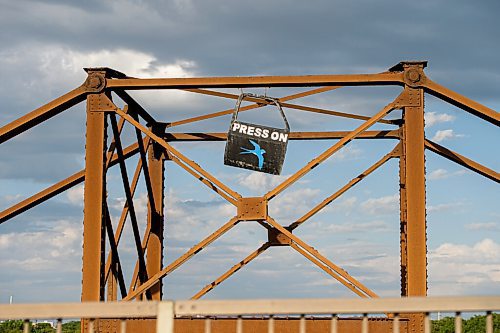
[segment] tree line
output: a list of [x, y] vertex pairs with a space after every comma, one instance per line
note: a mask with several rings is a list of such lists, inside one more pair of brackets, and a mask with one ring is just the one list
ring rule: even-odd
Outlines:
[[[463, 319], [462, 324], [462, 332], [467, 333], [482, 333], [486, 332], [486, 317], [483, 315], [478, 315], [467, 319]], [[454, 327], [455, 321], [455, 317], [445, 317], [441, 319], [432, 321], [432, 333], [454, 333], [455, 331]], [[23, 320], [11, 320], [0, 323], [0, 333], [14, 333], [23, 332]], [[47, 323], [39, 323], [37, 324], [31, 323], [31, 333], [54, 333], [56, 330]], [[72, 321], [62, 324], [62, 333], [81, 333], [80, 321]], [[493, 333], [500, 333], [500, 314], [493, 313]]]

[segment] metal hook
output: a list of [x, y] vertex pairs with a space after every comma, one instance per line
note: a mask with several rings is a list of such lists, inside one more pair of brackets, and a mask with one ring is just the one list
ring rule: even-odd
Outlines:
[[231, 122], [231, 124], [235, 122], [237, 119], [238, 114], [241, 106], [242, 101], [246, 98], [250, 97], [256, 99], [260, 99], [262, 100], [264, 104], [274, 104], [277, 108], [281, 115], [284, 121], [285, 125], [285, 128], [288, 132], [290, 129], [289, 124], [287, 120], [279, 100], [278, 98], [267, 97], [265, 96], [260, 96], [250, 93], [244, 93], [246, 94], [241, 94], [238, 99], [234, 110]]

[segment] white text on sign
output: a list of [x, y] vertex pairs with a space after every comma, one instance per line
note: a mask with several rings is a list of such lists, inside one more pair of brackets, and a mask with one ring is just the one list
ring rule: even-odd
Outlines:
[[265, 139], [269, 138], [275, 141], [280, 141], [286, 143], [288, 138], [288, 134], [275, 131], [272, 132], [268, 129], [262, 128], [255, 126], [251, 126], [234, 122], [232, 125], [232, 131], [247, 135]]

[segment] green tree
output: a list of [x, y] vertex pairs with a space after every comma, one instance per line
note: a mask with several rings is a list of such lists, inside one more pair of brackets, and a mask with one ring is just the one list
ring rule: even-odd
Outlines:
[[[472, 317], [465, 322], [463, 327], [464, 329], [464, 333], [482, 333], [486, 331], [486, 316], [482, 315], [478, 315]], [[493, 333], [500, 333], [500, 314], [493, 314]]]
[[0, 323], [0, 333], [15, 333], [22, 332], [23, 330], [23, 321], [21, 320], [11, 320]]
[[[463, 321], [462, 326], [464, 333], [482, 333], [486, 332], [486, 315], [477, 315]], [[454, 317], [446, 317], [440, 320], [436, 320], [432, 321], [432, 333], [454, 333]], [[493, 313], [493, 333], [500, 333], [500, 314]]]
[[62, 333], [80, 333], [81, 331], [81, 322], [79, 321], [73, 321], [65, 323], [62, 326]]
[[32, 325], [32, 329], [31, 332], [34, 333], [51, 333], [55, 332], [55, 329], [48, 323], [40, 323]]
[[439, 320], [433, 320], [432, 323], [432, 333], [453, 333], [455, 332], [454, 327], [454, 317], [445, 317]]

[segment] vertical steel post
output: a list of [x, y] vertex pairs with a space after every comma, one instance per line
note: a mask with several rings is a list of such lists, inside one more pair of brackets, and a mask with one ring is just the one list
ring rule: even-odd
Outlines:
[[84, 201], [83, 253], [82, 286], [82, 301], [101, 301], [104, 297], [104, 261], [105, 231], [104, 226], [105, 220], [104, 209], [104, 205], [106, 198], [106, 192], [105, 188], [106, 180], [105, 170], [106, 166], [106, 116], [104, 112], [97, 111], [98, 99], [98, 94], [90, 94], [87, 98], [87, 120], [86, 143], [86, 159]]
[[[105, 285], [104, 280], [105, 256], [105, 215], [104, 206], [106, 198], [106, 141], [107, 137], [106, 132], [106, 116], [104, 112], [98, 112], [98, 94], [92, 94], [87, 97], [87, 119], [86, 142], [86, 160], [84, 199], [83, 246], [82, 289], [82, 294], [81, 298], [82, 302], [91, 301], [100, 301], [104, 300]], [[86, 330], [89, 324], [87, 320], [82, 320], [82, 332]]]
[[[112, 268], [109, 275], [107, 283], [107, 296], [106, 300], [109, 301], [116, 301], [117, 299], [117, 284], [118, 286], [117, 280], [116, 269]], [[116, 263], [112, 263], [113, 266]]]
[[401, 154], [399, 160], [399, 176], [400, 212], [400, 263], [401, 285], [401, 296], [408, 296], [407, 273], [407, 208], [406, 185], [406, 144], [404, 125], [400, 127], [401, 133]]
[[[106, 79], [109, 75], [108, 70], [103, 68], [87, 69], [88, 75], [85, 85], [88, 93], [87, 98], [86, 117], [87, 121], [86, 134], [86, 160], [84, 198], [83, 254], [82, 277], [82, 302], [91, 301], [103, 301], [105, 297], [105, 273], [106, 199], [107, 127], [107, 117], [105, 112], [113, 109], [114, 105], [104, 91], [106, 84]], [[82, 320], [82, 332], [87, 330], [92, 323], [87, 320]], [[99, 321], [94, 325], [99, 331]]]
[[[424, 91], [419, 85], [421, 81], [425, 79], [423, 72], [424, 64], [419, 63], [404, 64], [407, 98], [403, 111], [402, 144], [403, 148], [400, 160], [401, 228], [401, 263], [402, 285], [402, 296], [427, 296], [426, 220], [425, 163], [424, 146], [425, 142], [424, 123]], [[410, 315], [410, 332], [423, 332], [424, 314]]]
[[[149, 174], [154, 202], [148, 201], [148, 223], [150, 227], [150, 233], [147, 248], [147, 268], [148, 276], [152, 276], [163, 269], [163, 247], [164, 215], [164, 166], [165, 156], [163, 147], [155, 143], [149, 145], [148, 154], [148, 160]], [[162, 300], [162, 284], [161, 280], [150, 289], [153, 300]], [[159, 125], [153, 125], [152, 131], [158, 135], [162, 133], [163, 128]]]

